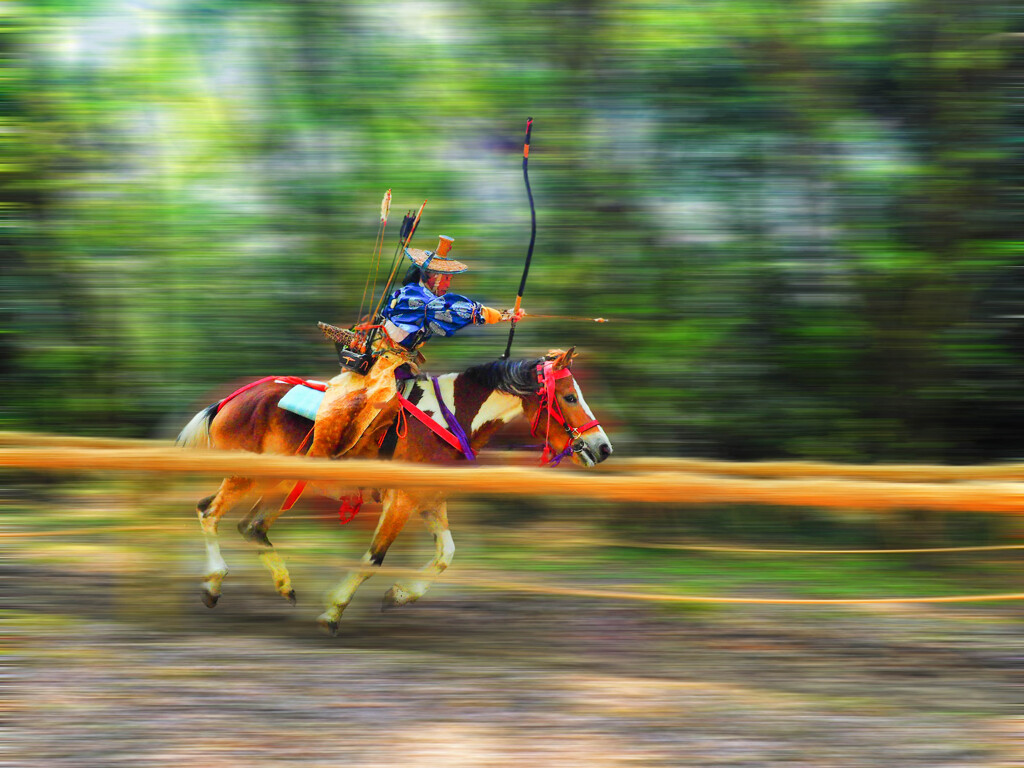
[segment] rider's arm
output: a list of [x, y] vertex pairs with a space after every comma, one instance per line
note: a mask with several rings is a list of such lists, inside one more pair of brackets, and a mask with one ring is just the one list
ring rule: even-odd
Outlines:
[[[447, 336], [470, 324], [490, 324], [512, 319], [512, 310], [499, 311], [481, 304], [467, 297], [457, 294], [447, 293], [430, 301], [427, 308], [426, 319], [432, 330], [436, 333]], [[524, 313], [520, 312], [516, 319], [520, 319]]]
[[497, 310], [480, 304], [478, 313], [480, 318], [475, 321], [481, 324], [491, 324], [504, 321], [519, 320], [526, 314], [523, 310]]

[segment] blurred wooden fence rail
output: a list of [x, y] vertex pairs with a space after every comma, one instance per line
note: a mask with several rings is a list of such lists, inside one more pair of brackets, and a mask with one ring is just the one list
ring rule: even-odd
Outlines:
[[580, 472], [514, 467], [421, 465], [359, 460], [333, 461], [215, 451], [186, 451], [172, 447], [135, 443], [130, 447], [104, 447], [98, 448], [39, 446], [0, 449], [0, 468], [75, 472], [108, 471], [158, 473], [182, 473], [215, 477], [242, 476], [350, 484], [354, 486], [442, 490], [450, 494], [557, 495], [625, 502], [652, 502], [670, 504], [704, 504], [743, 503], [861, 509], [878, 511], [911, 508], [961, 512], [987, 512], [1016, 514], [1024, 512], [1024, 483], [923, 483], [871, 481], [840, 479], [747, 479], [672, 471], [621, 473]]

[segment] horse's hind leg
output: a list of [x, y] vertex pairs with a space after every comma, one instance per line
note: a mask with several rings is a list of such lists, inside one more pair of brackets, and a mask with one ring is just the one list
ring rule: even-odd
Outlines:
[[362, 567], [349, 573], [329, 594], [327, 609], [316, 620], [325, 631], [336, 635], [341, 615], [350, 602], [357, 588], [372, 575], [372, 568], [380, 566], [388, 549], [404, 526], [411, 512], [416, 506], [414, 499], [402, 491], [388, 490], [384, 497], [384, 509], [380, 517], [370, 547], [361, 560]]
[[278, 484], [274, 483], [264, 487], [262, 494], [248, 514], [239, 522], [238, 529], [244, 538], [260, 547], [259, 557], [264, 566], [271, 572], [276, 590], [292, 604], [296, 603], [296, 597], [286, 565], [267, 536], [270, 527], [283, 513], [281, 507], [284, 497], [284, 493], [274, 491]]
[[435, 556], [422, 570], [423, 578], [396, 583], [384, 594], [383, 604], [384, 609], [404, 605], [415, 601], [424, 595], [438, 575], [448, 568], [453, 558], [455, 549], [448, 523], [446, 511], [446, 502], [442, 502], [433, 509], [422, 511], [421, 516], [427, 528], [433, 536], [436, 551]]
[[197, 512], [203, 532], [207, 551], [207, 561], [202, 588], [202, 598], [205, 605], [210, 608], [215, 606], [219, 598], [221, 584], [228, 571], [226, 564], [221, 555], [217, 535], [217, 529], [220, 518], [250, 492], [256, 481], [250, 478], [233, 477], [224, 479], [217, 493], [200, 501], [197, 506]]
[[270, 526], [286, 511], [280, 508], [284, 501], [286, 492], [282, 489], [281, 483], [274, 481], [262, 483], [258, 486], [256, 492], [259, 496], [251, 509], [239, 522], [237, 526], [239, 533], [248, 541], [267, 547], [273, 546], [267, 537]]

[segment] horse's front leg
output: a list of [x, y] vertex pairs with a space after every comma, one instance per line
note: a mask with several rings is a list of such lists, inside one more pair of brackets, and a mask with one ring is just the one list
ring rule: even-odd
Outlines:
[[415, 601], [424, 595], [438, 575], [447, 569], [453, 559], [455, 548], [448, 523], [445, 500], [432, 509], [421, 511], [421, 517], [433, 537], [435, 548], [435, 556], [421, 571], [423, 578], [396, 583], [384, 595], [383, 608], [398, 607]]
[[327, 608], [317, 619], [322, 629], [336, 636], [341, 615], [350, 602], [357, 588], [372, 575], [372, 569], [380, 566], [387, 551], [406, 523], [412, 510], [416, 508], [416, 499], [405, 492], [389, 489], [384, 496], [383, 510], [379, 519], [370, 547], [361, 560], [362, 567], [349, 573], [329, 594]]
[[204, 536], [207, 554], [207, 560], [202, 587], [202, 598], [205, 605], [210, 608], [214, 607], [219, 599], [221, 583], [228, 572], [227, 566], [221, 554], [217, 537], [217, 529], [220, 518], [251, 491], [256, 481], [250, 478], [232, 477], [224, 480], [216, 494], [200, 501], [197, 505], [197, 512]]

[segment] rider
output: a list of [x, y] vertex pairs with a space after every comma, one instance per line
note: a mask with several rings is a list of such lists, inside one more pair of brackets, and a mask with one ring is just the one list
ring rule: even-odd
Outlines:
[[442, 235], [435, 251], [406, 248], [405, 253], [412, 263], [400, 288], [389, 296], [382, 311], [384, 333], [375, 340], [372, 350], [378, 355], [371, 369], [364, 375], [345, 370], [331, 380], [317, 412], [310, 457], [336, 456], [346, 453], [359, 441], [374, 421], [380, 429], [390, 424], [400, 407], [397, 396], [396, 377], [408, 378], [418, 373], [418, 364], [424, 360], [417, 350], [433, 335], [450, 336], [468, 325], [520, 320], [526, 313], [521, 310], [495, 310], [462, 295], [448, 292], [453, 276], [469, 269], [465, 264], [447, 257], [454, 239]]
[[468, 266], [447, 256], [453, 243], [452, 237], [440, 236], [437, 249], [433, 252], [406, 248], [405, 253], [413, 263], [406, 275], [401, 288], [392, 293], [383, 311], [384, 329], [393, 345], [412, 353], [434, 334], [450, 336], [468, 324], [488, 324], [512, 319], [512, 311], [500, 312], [461, 295], [449, 293], [452, 277], [467, 270]]

